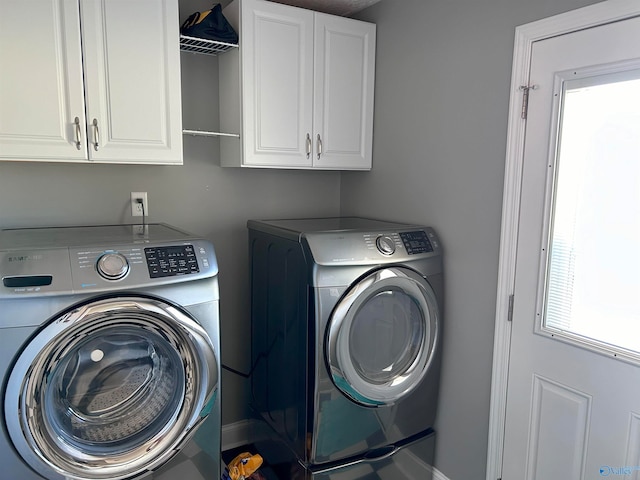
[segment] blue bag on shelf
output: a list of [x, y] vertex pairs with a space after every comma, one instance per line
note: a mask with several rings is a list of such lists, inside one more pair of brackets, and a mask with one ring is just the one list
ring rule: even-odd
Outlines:
[[220, 4], [216, 4], [212, 9], [204, 12], [196, 12], [189, 16], [180, 29], [180, 33], [186, 36], [200, 38], [234, 44], [238, 44], [238, 35], [222, 13], [222, 9]]

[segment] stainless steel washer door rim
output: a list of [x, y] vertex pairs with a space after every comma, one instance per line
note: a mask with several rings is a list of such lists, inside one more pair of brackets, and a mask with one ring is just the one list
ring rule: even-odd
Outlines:
[[435, 294], [426, 280], [411, 269], [403, 267], [389, 267], [374, 271], [353, 285], [335, 307], [328, 324], [325, 345], [326, 360], [333, 381], [337, 388], [358, 404], [373, 407], [393, 405], [412, 392], [420, 383], [428, 371], [438, 347], [439, 325], [439, 312]]
[[8, 432], [18, 452], [31, 467], [46, 479], [111, 480], [127, 479], [158, 467], [170, 459], [191, 435], [205, 416], [218, 388], [218, 366], [213, 344], [205, 330], [183, 310], [162, 300], [150, 297], [121, 297], [90, 301], [55, 318], [34, 336], [18, 357], [7, 383], [4, 408]]

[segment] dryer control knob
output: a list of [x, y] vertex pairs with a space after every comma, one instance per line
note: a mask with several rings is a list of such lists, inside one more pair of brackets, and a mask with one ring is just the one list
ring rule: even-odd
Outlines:
[[396, 248], [394, 240], [389, 236], [380, 236], [376, 238], [376, 245], [380, 253], [388, 256], [394, 253]]
[[97, 263], [97, 272], [103, 277], [108, 280], [117, 280], [126, 276], [129, 271], [129, 264], [127, 258], [123, 255], [119, 253], [106, 253], [100, 257]]

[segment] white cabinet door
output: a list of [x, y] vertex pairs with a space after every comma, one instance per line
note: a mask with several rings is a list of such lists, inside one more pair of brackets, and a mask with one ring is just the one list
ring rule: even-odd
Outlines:
[[376, 28], [374, 24], [319, 13], [315, 15], [314, 134], [314, 166], [319, 168], [342, 169], [371, 169], [372, 154], [375, 54], [375, 44]]
[[257, 1], [245, 1], [242, 7], [241, 53], [242, 59], [242, 84], [244, 108], [242, 126], [245, 164], [257, 166], [303, 167], [312, 165], [311, 154], [313, 71], [313, 12], [269, 2]]
[[[225, 9], [224, 14], [240, 35], [240, 53], [228, 53], [220, 57], [220, 120], [223, 130], [240, 133], [241, 139], [221, 139], [221, 164], [226, 166], [319, 169], [370, 169], [373, 125], [373, 90], [375, 67], [375, 25], [262, 0], [236, 0]], [[233, 87], [236, 82], [242, 83], [239, 92]]]
[[[83, 145], [85, 135], [84, 96], [78, 0], [3, 0], [0, 5], [0, 159], [57, 161], [64, 160], [86, 160], [86, 151]], [[78, 118], [79, 130], [75, 128], [74, 118]], [[76, 145], [77, 138], [81, 142], [79, 149]]]
[[0, 160], [79, 162], [182, 164], [182, 141], [177, 0], [139, 0], [132, 2], [121, 0], [3, 0], [0, 4], [0, 142]]
[[182, 163], [182, 144], [179, 41], [178, 30], [178, 6], [176, 0], [138, 0], [134, 2], [122, 0], [81, 0], [82, 32], [84, 56], [86, 102], [89, 148], [89, 158], [93, 161], [127, 163]]

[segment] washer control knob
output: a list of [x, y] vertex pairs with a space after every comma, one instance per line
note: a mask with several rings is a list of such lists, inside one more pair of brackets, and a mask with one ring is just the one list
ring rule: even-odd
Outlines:
[[381, 254], [389, 256], [393, 254], [396, 248], [394, 240], [389, 236], [384, 235], [376, 237], [376, 246]]
[[129, 263], [126, 257], [122, 254], [113, 252], [114, 253], [104, 253], [99, 259], [97, 263], [97, 272], [103, 277], [108, 280], [117, 280], [125, 277], [129, 271]]

